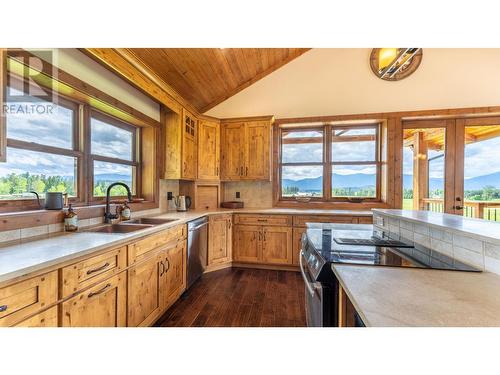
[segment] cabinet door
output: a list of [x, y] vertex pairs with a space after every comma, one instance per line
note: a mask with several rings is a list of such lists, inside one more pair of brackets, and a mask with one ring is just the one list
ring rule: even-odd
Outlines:
[[280, 264], [292, 264], [292, 228], [288, 227], [263, 227], [262, 246], [262, 258], [265, 263]]
[[219, 179], [220, 147], [220, 128], [219, 123], [208, 121], [199, 121], [198, 152], [198, 179], [211, 180], [215, 180]]
[[109, 279], [62, 303], [61, 307], [62, 327], [122, 327], [126, 326], [126, 274], [124, 272]]
[[137, 265], [128, 271], [128, 326], [147, 326], [152, 324], [157, 318], [160, 313], [161, 303], [159, 292], [160, 280], [160, 256], [153, 256], [153, 257]]
[[269, 122], [260, 121], [258, 122], [246, 123], [245, 166], [244, 177], [247, 179], [251, 179], [270, 180], [270, 126]]
[[56, 306], [37, 314], [34, 316], [19, 323], [14, 326], [16, 327], [58, 327], [58, 308], [59, 307]]
[[208, 265], [224, 263], [231, 261], [231, 251], [232, 239], [231, 232], [232, 220], [230, 215], [221, 215], [219, 216], [211, 216], [209, 224], [209, 233], [208, 256]]
[[197, 170], [197, 138], [198, 140], [197, 132], [198, 128], [197, 124], [197, 120], [189, 113], [185, 111], [183, 128], [182, 147], [182, 173], [181, 177], [185, 179], [195, 179]]
[[233, 253], [235, 261], [250, 262], [259, 262], [262, 258], [262, 245], [261, 239], [262, 235], [260, 226], [235, 225], [234, 230]]
[[241, 180], [244, 170], [243, 166], [244, 162], [244, 138], [245, 134], [244, 129], [244, 123], [232, 123], [230, 124], [226, 124], [222, 126], [221, 159], [221, 178], [224, 180]]
[[301, 241], [302, 235], [306, 230], [306, 228], [293, 228], [293, 236], [292, 257], [292, 264], [295, 265], [299, 265], [299, 259], [301, 248]]
[[162, 305], [162, 309], [165, 309], [171, 305], [185, 289], [186, 273], [186, 242], [182, 242], [162, 253], [163, 255], [162, 261], [164, 265], [162, 272], [161, 291]]

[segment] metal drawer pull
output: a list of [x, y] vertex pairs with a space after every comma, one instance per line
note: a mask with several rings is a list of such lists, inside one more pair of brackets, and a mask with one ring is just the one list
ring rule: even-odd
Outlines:
[[8, 305], [4, 305], [0, 306], [0, 312], [3, 312], [7, 311]]
[[168, 258], [165, 259], [167, 266], [165, 272], [169, 270], [170, 268], [170, 263]]
[[100, 267], [93, 269], [87, 271], [87, 275], [89, 275], [96, 272], [103, 270], [109, 266], [109, 264], [107, 261], [105, 264]]
[[111, 285], [109, 282], [108, 284], [103, 287], [103, 288], [96, 292], [92, 292], [88, 294], [88, 298], [90, 298], [94, 296], [98, 295], [104, 292], [109, 288], [111, 287]]
[[161, 260], [159, 264], [160, 266], [160, 278], [165, 272], [165, 266], [163, 262]]
[[267, 222], [268, 219], [257, 219], [257, 221], [262, 222]]

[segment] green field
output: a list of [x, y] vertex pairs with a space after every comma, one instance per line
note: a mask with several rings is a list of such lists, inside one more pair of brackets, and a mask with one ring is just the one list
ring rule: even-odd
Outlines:
[[403, 199], [403, 203], [402, 208], [406, 210], [410, 210], [413, 209], [413, 199]]

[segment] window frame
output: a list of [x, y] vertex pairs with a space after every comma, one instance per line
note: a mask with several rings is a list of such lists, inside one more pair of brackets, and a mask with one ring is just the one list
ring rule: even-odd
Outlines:
[[[141, 127], [133, 125], [102, 112], [81, 101], [68, 97], [56, 91], [42, 86], [38, 86], [52, 95], [52, 102], [58, 105], [73, 111], [72, 149], [62, 148], [9, 138], [6, 138], [6, 147], [72, 157], [76, 158], [75, 176], [77, 193], [75, 197], [70, 197], [68, 201], [77, 207], [101, 204], [105, 201], [105, 197], [93, 197], [93, 166], [94, 160], [124, 165], [131, 165], [133, 169], [133, 185], [135, 185], [135, 192], [133, 189], [133, 197], [137, 199], [142, 195], [141, 184], [142, 178], [140, 157], [141, 153]], [[128, 160], [91, 154], [91, 117], [128, 131], [132, 132], [132, 160]], [[33, 198], [23, 199], [8, 199], [0, 201], [0, 212], [10, 212], [39, 209], [35, 195]], [[7, 75], [5, 89], [12, 87], [25, 91], [27, 80], [12, 72]], [[126, 196], [112, 196], [113, 201], [127, 198]]]
[[[132, 191], [132, 197], [137, 198], [140, 194], [141, 172], [139, 156], [140, 128], [122, 121], [114, 118], [95, 109], [91, 109], [88, 116], [87, 127], [86, 147], [87, 159], [87, 171], [89, 178], [89, 184], [87, 190], [87, 198], [89, 202], [103, 202], [105, 197], [94, 196], [94, 161], [98, 161], [116, 164], [133, 166], [132, 181], [132, 186], [129, 187]], [[91, 147], [91, 119], [94, 118], [109, 125], [131, 132], [132, 136], [132, 160], [129, 160], [94, 154], [92, 154]], [[112, 196], [112, 199], [122, 199], [127, 198], [126, 196]]]
[[[349, 124], [338, 122], [340, 123], [327, 122], [319, 124], [306, 125], [287, 123], [278, 127], [277, 132], [277, 142], [276, 175], [278, 182], [277, 186], [278, 190], [276, 195], [278, 202], [322, 202], [326, 203], [339, 202], [341, 203], [381, 202], [382, 155], [381, 140], [381, 121], [374, 121], [369, 123], [363, 122], [356, 123], [351, 121]], [[375, 197], [336, 197], [332, 196], [332, 171], [334, 165], [374, 165], [376, 169], [376, 192]], [[333, 162], [331, 149], [333, 130], [338, 129], [375, 129], [375, 161], [347, 161]], [[282, 168], [285, 166], [319, 166], [323, 166], [323, 197], [287, 197], [283, 196], [282, 187]], [[291, 131], [321, 131], [323, 134], [323, 162], [282, 163], [283, 149], [283, 133]]]

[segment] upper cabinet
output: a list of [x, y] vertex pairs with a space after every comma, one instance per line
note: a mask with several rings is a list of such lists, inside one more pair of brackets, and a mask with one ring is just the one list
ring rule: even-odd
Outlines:
[[221, 125], [221, 180], [271, 180], [271, 134], [272, 118], [248, 121], [234, 122], [223, 122]]
[[177, 114], [173, 112], [163, 113], [163, 117], [162, 121], [165, 125], [165, 149], [166, 155], [164, 177], [166, 179], [177, 179], [194, 180], [197, 176], [197, 152], [198, 130], [198, 119], [188, 111], [183, 108], [182, 115]]
[[198, 152], [198, 169], [197, 178], [200, 180], [218, 180], [220, 177], [220, 125], [218, 121], [201, 120], [199, 121]]

